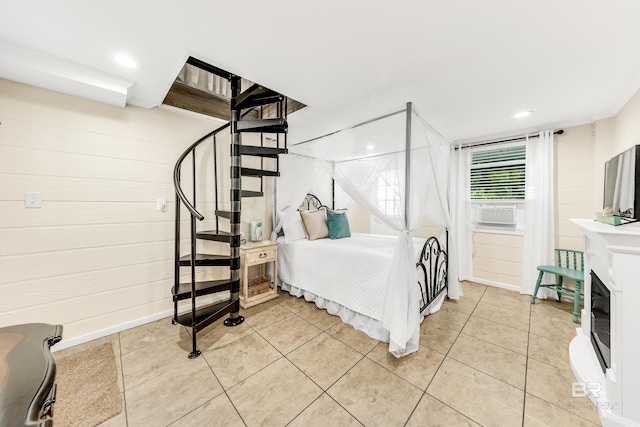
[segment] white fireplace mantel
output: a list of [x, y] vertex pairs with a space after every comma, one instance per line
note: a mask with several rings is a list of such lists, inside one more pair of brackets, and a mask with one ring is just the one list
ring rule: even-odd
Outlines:
[[[581, 315], [581, 325], [569, 348], [571, 366], [574, 374], [598, 409], [603, 426], [640, 426], [640, 223], [614, 226], [597, 222], [591, 219], [570, 219], [579, 226], [584, 236], [585, 261], [584, 306]], [[611, 293], [611, 367], [603, 372], [590, 340], [591, 314], [591, 282], [590, 271], [594, 271]]]

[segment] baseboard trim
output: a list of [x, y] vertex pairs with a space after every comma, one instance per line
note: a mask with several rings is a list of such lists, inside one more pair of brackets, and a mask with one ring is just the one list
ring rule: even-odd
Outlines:
[[168, 317], [173, 315], [173, 310], [169, 310], [164, 312], [158, 313], [132, 321], [123, 323], [115, 326], [66, 340], [63, 339], [62, 341], [51, 348], [52, 352], [54, 352], [62, 350], [113, 334], [164, 318]]
[[[52, 353], [72, 347], [129, 329], [149, 323], [154, 321], [173, 316], [173, 310], [167, 310], [162, 312], [157, 313], [131, 321], [120, 324], [94, 332], [76, 337], [66, 340], [64, 339], [51, 348]], [[198, 304], [198, 306], [215, 303], [229, 299], [229, 294], [211, 298]], [[180, 315], [181, 314], [190, 310], [190, 307], [186, 306], [179, 310]]]
[[518, 286], [501, 283], [483, 279], [475, 278], [471, 279], [470, 280], [470, 281], [481, 284], [494, 287], [501, 288], [518, 292], [522, 291], [520, 290], [522, 289]]

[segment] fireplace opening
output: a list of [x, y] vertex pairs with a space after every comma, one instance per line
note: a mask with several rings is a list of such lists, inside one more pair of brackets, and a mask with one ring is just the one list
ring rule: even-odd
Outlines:
[[610, 349], [610, 292], [603, 283], [593, 271], [591, 271], [591, 328], [590, 339], [603, 371], [606, 373], [606, 369], [610, 367], [611, 362], [610, 357], [611, 350]]

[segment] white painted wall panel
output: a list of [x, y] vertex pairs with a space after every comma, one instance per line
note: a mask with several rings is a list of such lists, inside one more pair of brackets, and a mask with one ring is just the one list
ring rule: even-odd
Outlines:
[[[166, 183], [166, 176], [171, 176], [173, 169], [173, 165], [166, 163], [105, 157], [55, 151], [49, 151], [45, 149], [26, 148], [4, 145], [0, 144], [0, 169], [5, 173], [44, 176], [86, 178], [100, 178], [106, 180], [116, 180], [138, 182]], [[149, 155], [155, 155], [152, 150]]]
[[74, 226], [33, 227], [18, 228], [14, 227], [0, 229], [0, 255], [17, 255], [32, 253], [36, 247], [41, 251], [67, 250], [153, 242], [162, 241], [173, 241], [173, 230], [165, 221], [142, 224], [105, 224]]
[[[154, 202], [155, 208], [155, 199], [161, 196], [167, 199], [169, 203], [174, 202], [173, 185], [168, 183], [140, 182], [135, 182], [123, 180], [92, 178], [83, 178], [27, 174], [23, 173], [0, 173], [0, 199], [7, 201], [24, 201], [24, 188], [31, 188], [37, 189], [47, 196], [47, 200], [54, 201], [75, 201], [79, 200], [101, 202], [137, 202], [141, 201]], [[186, 186], [190, 191], [190, 186]]]
[[522, 246], [523, 236], [519, 235], [505, 234], [485, 233], [475, 232], [473, 235], [473, 273], [475, 278], [491, 282], [520, 287], [521, 284], [522, 256]]
[[122, 137], [111, 134], [103, 134], [90, 131], [75, 130], [71, 135], [67, 127], [57, 127], [34, 122], [11, 119], [5, 119], [4, 123], [7, 127], [7, 145], [13, 145], [23, 148], [33, 148], [39, 150], [44, 148], [48, 151], [80, 154], [121, 159], [138, 160], [146, 162], [150, 161], [148, 154], [151, 150], [158, 154], [158, 160], [175, 158], [183, 151], [174, 145], [155, 141], [138, 140], [135, 145], [130, 143], [130, 137]]

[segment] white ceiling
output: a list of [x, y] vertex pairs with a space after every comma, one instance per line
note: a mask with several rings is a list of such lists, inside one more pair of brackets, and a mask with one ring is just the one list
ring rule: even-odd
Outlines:
[[[0, 76], [119, 105], [129, 104], [151, 108], [159, 105], [189, 55], [271, 88], [309, 106], [290, 117], [290, 140], [294, 142], [324, 134], [403, 107], [409, 100], [433, 127], [450, 140], [463, 141], [510, 135], [546, 128], [580, 124], [615, 115], [640, 86], [640, 0], [486, 0], [397, 0], [393, 1], [327, 0], [313, 3], [299, 0], [243, 1], [187, 0], [112, 0], [99, 2], [82, 0], [4, 1], [0, 15]], [[125, 52], [143, 64], [141, 69], [124, 69], [112, 60], [114, 53]], [[509, 116], [522, 109], [535, 112], [527, 119], [513, 119]]]

